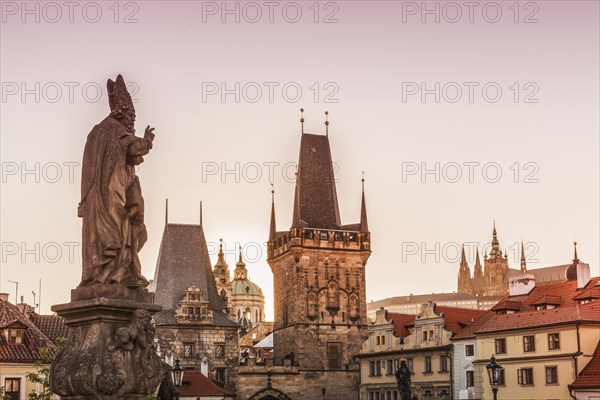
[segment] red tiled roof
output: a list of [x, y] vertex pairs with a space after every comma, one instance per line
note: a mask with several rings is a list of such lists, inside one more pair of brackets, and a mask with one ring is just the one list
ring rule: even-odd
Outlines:
[[600, 388], [600, 342], [599, 342], [591, 359], [578, 376], [570, 387], [574, 389], [596, 389]]
[[216, 396], [235, 397], [235, 393], [219, 386], [201, 373], [201, 372], [194, 370], [185, 370], [183, 376], [182, 385], [178, 388], [182, 397], [187, 396], [209, 396], [211, 395]]
[[475, 337], [475, 332], [489, 320], [495, 313], [490, 312], [486, 312], [482, 315], [471, 324], [463, 329], [456, 335], [453, 338], [453, 340], [466, 339]]
[[0, 362], [23, 363], [34, 363], [39, 357], [39, 351], [43, 348], [48, 347], [53, 350], [55, 349], [53, 342], [39, 329], [14, 305], [6, 301], [0, 300], [0, 328], [17, 327], [23, 329], [23, 336], [20, 344], [10, 343], [4, 334], [0, 334]]
[[[443, 306], [436, 306], [436, 311], [438, 315], [443, 313], [445, 322], [445, 329], [456, 334], [471, 324], [487, 312], [485, 310], [481, 310], [462, 308]], [[409, 333], [407, 328], [414, 326], [415, 315], [402, 314], [398, 313], [393, 313], [387, 312], [387, 319], [393, 321], [394, 325], [394, 335], [398, 337], [406, 337]]]
[[493, 307], [490, 309], [493, 311], [506, 310], [510, 310], [517, 311], [521, 309], [521, 302], [517, 301], [512, 301], [505, 298]]
[[[495, 307], [488, 311], [491, 315], [483, 325], [477, 329], [475, 333], [491, 332], [523, 328], [528, 328], [580, 321], [585, 321], [595, 323], [600, 323], [600, 301], [594, 301], [584, 304], [579, 304], [576, 294], [594, 286], [600, 277], [595, 277], [581, 290], [577, 290], [577, 281], [567, 281], [559, 283], [534, 287], [528, 295], [508, 296]], [[553, 309], [537, 310], [536, 306], [538, 299], [551, 298], [561, 297], [561, 304]], [[520, 307], [515, 313], [499, 315], [494, 313], [502, 302], [516, 302], [520, 301]]]
[[37, 326], [52, 342], [56, 344], [56, 340], [60, 338], [68, 338], [70, 333], [70, 328], [67, 327], [64, 322], [64, 318], [57, 315], [40, 315], [36, 313], [32, 313], [29, 317], [33, 324]]
[[594, 285], [583, 290], [574, 297], [573, 296], [573, 300], [583, 300], [596, 299], [600, 299], [600, 286], [596, 285]]
[[394, 326], [394, 336], [398, 337], [403, 338], [409, 335], [408, 329], [406, 327], [407, 324], [414, 323], [415, 315], [387, 312], [386, 315], [386, 319], [392, 321]]
[[436, 306], [437, 314], [444, 313], [445, 325], [445, 329], [456, 334], [466, 327], [473, 323], [477, 319], [487, 312], [484, 310], [472, 309], [443, 306]]
[[531, 303], [532, 306], [547, 305], [560, 305], [562, 302], [561, 296], [551, 295], [546, 294], [538, 298], [538, 299]]

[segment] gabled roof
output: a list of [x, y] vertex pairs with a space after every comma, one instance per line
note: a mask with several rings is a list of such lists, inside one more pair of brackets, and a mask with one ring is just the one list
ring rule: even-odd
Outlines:
[[578, 376], [575, 380], [570, 386], [571, 389], [600, 389], [600, 341], [597, 345], [593, 355], [591, 359]]
[[0, 362], [21, 363], [34, 363], [39, 357], [39, 351], [43, 348], [55, 349], [53, 342], [39, 329], [14, 305], [5, 300], [0, 300], [0, 326], [3, 329], [17, 328], [22, 329], [24, 334], [20, 344], [10, 343], [4, 334], [0, 334]]
[[206, 396], [223, 396], [229, 398], [234, 398], [236, 393], [219, 386], [205, 376], [200, 372], [195, 370], [185, 370], [183, 374], [182, 385], [178, 387], [181, 397]]
[[521, 302], [519, 301], [512, 301], [505, 298], [499, 302], [493, 307], [490, 309], [493, 311], [509, 310], [513, 311], [517, 311], [521, 309]]
[[328, 136], [303, 133], [301, 138], [293, 214], [294, 214], [292, 226], [301, 226], [315, 228], [338, 229], [341, 225], [330, 146]]
[[174, 311], [182, 298], [186, 289], [192, 286], [193, 281], [202, 292], [208, 302], [208, 306], [213, 312], [215, 325], [221, 325], [232, 326], [237, 324], [226, 317], [222, 310], [225, 306], [223, 299], [218, 293], [209, 255], [204, 232], [201, 225], [176, 224], [166, 223], [160, 247], [154, 280], [155, 290], [155, 302], [163, 307], [163, 311], [156, 314], [154, 318], [157, 324], [176, 323]]
[[592, 286], [588, 285], [587, 285], [585, 289], [581, 291], [575, 296], [574, 295], [573, 300], [578, 300], [576, 301], [585, 300], [600, 299], [600, 286], [597, 284]]
[[[593, 301], [585, 304], [578, 304], [577, 295], [594, 286], [600, 280], [599, 276], [591, 279], [583, 289], [577, 289], [578, 282], [574, 280], [534, 287], [529, 294], [516, 296], [507, 295], [500, 303], [489, 311], [490, 316], [487, 321], [478, 328], [475, 333], [502, 331], [508, 331], [514, 329], [530, 328], [583, 321], [594, 323], [600, 323], [600, 300]], [[560, 297], [560, 303], [556, 308], [544, 310], [536, 310], [539, 301], [550, 301], [555, 302]], [[497, 310], [503, 309], [501, 304], [520, 304], [513, 314], [496, 314]]]
[[478, 318], [471, 324], [463, 329], [456, 335], [453, 338], [453, 340], [467, 339], [475, 337], [475, 332], [489, 320], [494, 314], [490, 312], [486, 312]]

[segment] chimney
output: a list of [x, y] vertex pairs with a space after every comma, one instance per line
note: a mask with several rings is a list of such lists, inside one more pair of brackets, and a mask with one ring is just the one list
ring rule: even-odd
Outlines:
[[9, 294], [7, 293], [0, 293], [0, 301], [8, 302], [9, 296]]
[[509, 278], [509, 294], [511, 297], [514, 296], [526, 295], [530, 293], [534, 289], [535, 285], [535, 278], [533, 274], [520, 274]]
[[591, 277], [589, 264], [583, 263], [578, 263], [576, 267], [577, 277], [577, 288], [580, 289], [584, 288], [588, 283], [589, 282]]

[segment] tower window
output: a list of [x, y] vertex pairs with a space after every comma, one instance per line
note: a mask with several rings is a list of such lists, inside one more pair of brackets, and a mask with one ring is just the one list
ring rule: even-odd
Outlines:
[[327, 349], [328, 365], [329, 369], [341, 369], [342, 359], [342, 343], [333, 343], [329, 342], [331, 343], [327, 343]]

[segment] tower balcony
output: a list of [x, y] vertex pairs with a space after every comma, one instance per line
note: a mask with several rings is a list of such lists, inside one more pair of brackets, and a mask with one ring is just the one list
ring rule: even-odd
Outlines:
[[370, 233], [352, 230], [317, 229], [315, 228], [291, 228], [289, 232], [284, 233], [275, 238], [276, 239], [268, 243], [268, 259], [271, 260], [289, 251], [293, 248], [334, 249], [357, 251], [370, 251]]

